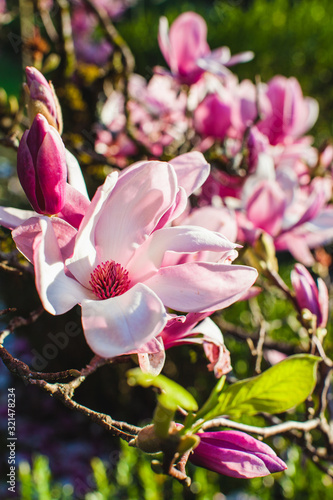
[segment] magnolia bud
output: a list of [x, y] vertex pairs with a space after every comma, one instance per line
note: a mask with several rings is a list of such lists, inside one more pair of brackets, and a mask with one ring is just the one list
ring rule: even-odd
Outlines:
[[37, 113], [41, 113], [46, 118], [50, 125], [54, 127], [61, 135], [62, 131], [62, 120], [61, 109], [52, 84], [46, 80], [44, 76], [35, 67], [26, 67], [26, 73], [27, 83], [23, 85], [27, 98], [28, 114], [31, 125]]
[[310, 312], [310, 319], [314, 314], [317, 318], [317, 327], [323, 328], [326, 326], [328, 319], [329, 299], [327, 287], [322, 279], [318, 277], [317, 285], [311, 275], [303, 265], [298, 263], [294, 267], [293, 271], [291, 273], [291, 280], [295, 293], [295, 297], [299, 307], [302, 310], [307, 309], [309, 313], [305, 317], [303, 313], [303, 319], [307, 320]]
[[43, 115], [37, 114], [30, 129], [23, 134], [18, 150], [17, 159], [17, 171], [20, 182], [30, 203], [35, 211], [41, 214], [53, 215], [61, 211], [65, 202], [65, 196], [67, 172], [65, 153], [65, 148], [61, 138], [57, 131], [51, 126]]

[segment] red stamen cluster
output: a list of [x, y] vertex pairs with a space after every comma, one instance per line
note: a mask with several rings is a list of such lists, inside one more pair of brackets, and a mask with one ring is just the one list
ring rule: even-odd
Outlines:
[[102, 300], [121, 295], [129, 289], [130, 284], [130, 280], [128, 277], [128, 272], [118, 263], [112, 260], [111, 261], [107, 261], [97, 266], [91, 274], [90, 284], [95, 295]]

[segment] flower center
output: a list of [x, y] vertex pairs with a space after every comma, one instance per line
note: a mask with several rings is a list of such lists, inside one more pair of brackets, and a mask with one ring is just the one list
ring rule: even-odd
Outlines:
[[107, 261], [97, 266], [91, 274], [91, 279], [89, 282], [95, 295], [102, 300], [121, 295], [129, 289], [130, 284], [130, 280], [128, 276], [128, 272], [118, 263], [112, 260], [111, 261]]

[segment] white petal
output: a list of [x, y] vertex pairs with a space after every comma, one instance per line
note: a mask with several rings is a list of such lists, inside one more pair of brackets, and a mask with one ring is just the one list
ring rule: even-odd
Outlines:
[[100, 261], [113, 260], [127, 267], [128, 262], [137, 248], [142, 244], [155, 228], [160, 219], [164, 214], [174, 203], [178, 187], [175, 173], [173, 167], [166, 162], [151, 161], [120, 177], [110, 197], [106, 200], [95, 227], [95, 241]]
[[34, 244], [34, 261], [36, 280], [36, 286], [44, 308], [50, 313], [56, 315], [64, 313], [69, 310], [83, 299], [92, 295], [74, 279], [66, 276], [64, 264], [55, 234], [50, 219], [44, 218], [40, 220], [41, 232], [36, 238]]
[[184, 264], [162, 268], [153, 276], [145, 282], [161, 299], [165, 305], [177, 311], [198, 312], [213, 311], [224, 308], [237, 301], [241, 296], [254, 282], [258, 274], [253, 267], [220, 264], [199, 262], [195, 263], [192, 262]]
[[1, 225], [9, 229], [13, 229], [15, 228], [30, 218], [39, 215], [35, 212], [30, 210], [23, 210], [15, 208], [9, 207], [0, 207], [0, 225]]
[[87, 343], [94, 352], [100, 356], [110, 358], [138, 349], [162, 331], [167, 321], [165, 309], [161, 301], [152, 290], [142, 284], [137, 284], [122, 295], [104, 300], [83, 300], [82, 305], [82, 322]]
[[190, 332], [194, 334], [198, 333], [203, 334], [203, 341], [211, 342], [217, 345], [223, 345], [224, 341], [222, 333], [219, 327], [209, 318], [206, 318]]
[[82, 172], [79, 164], [77, 160], [73, 154], [65, 148], [67, 169], [68, 183], [72, 186], [77, 190], [89, 200], [89, 198], [86, 186]]
[[179, 186], [183, 187], [185, 189], [187, 196], [189, 196], [200, 187], [206, 180], [210, 172], [210, 166], [201, 152], [193, 151], [179, 156], [171, 160], [170, 163], [175, 169]]
[[95, 237], [95, 227], [106, 200], [112, 191], [117, 181], [118, 175], [115, 171], [106, 178], [103, 185], [99, 187], [81, 223], [76, 239], [74, 252], [72, 257], [66, 261], [66, 265], [70, 271], [80, 283], [89, 288], [89, 282], [91, 273], [95, 268], [97, 264], [97, 257]]
[[161, 265], [166, 251], [175, 252], [180, 254], [207, 251], [216, 252], [216, 260], [220, 259], [238, 246], [219, 233], [213, 232], [201, 227], [191, 226], [181, 226], [164, 228], [154, 232], [151, 236], [137, 251], [127, 267], [132, 280], [139, 281], [143, 281], [159, 269]]
[[[157, 376], [161, 371], [164, 365], [165, 361], [165, 351], [163, 341], [161, 338], [153, 338], [147, 345], [154, 343], [153, 352], [150, 352], [150, 346], [148, 352], [138, 352], [138, 360], [140, 367], [143, 372], [152, 374], [153, 376]], [[144, 346], [145, 350], [149, 347]]]

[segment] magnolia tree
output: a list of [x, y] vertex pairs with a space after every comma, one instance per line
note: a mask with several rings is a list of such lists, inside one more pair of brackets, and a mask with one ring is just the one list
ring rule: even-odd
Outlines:
[[[160, 18], [158, 43], [168, 68], [156, 67], [149, 81], [134, 73], [132, 54], [110, 20], [128, 6], [126, 2], [78, 1], [69, 2], [37, 2], [45, 30], [44, 37], [61, 43], [58, 84], [87, 85], [80, 71], [93, 63], [99, 93], [90, 134], [95, 145], [89, 149], [72, 141], [69, 117], [64, 124], [55, 89], [42, 73], [46, 58], [45, 49], [25, 47], [31, 60], [25, 71], [25, 106], [14, 111], [7, 103], [2, 104], [1, 143], [17, 150], [17, 175], [31, 208], [0, 207], [1, 226], [10, 230], [17, 250], [10, 254], [10, 271], [32, 272], [43, 309], [25, 318], [15, 316], [1, 334], [0, 356], [7, 368], [26, 383], [37, 386], [132, 446], [152, 455], [153, 471], [170, 475], [188, 487], [187, 462], [236, 478], [253, 478], [283, 471], [287, 464], [261, 439], [283, 434], [302, 447], [302, 451], [332, 478], [333, 412], [331, 401], [332, 361], [324, 349], [329, 315], [329, 256], [322, 246], [333, 240], [332, 171], [333, 147], [316, 149], [307, 133], [318, 117], [317, 101], [304, 96], [297, 79], [276, 76], [268, 82], [239, 80], [229, 68], [254, 58], [252, 51], [233, 55], [227, 47], [212, 49], [207, 44], [207, 27], [204, 19], [192, 11], [180, 15], [169, 28], [167, 18]], [[54, 373], [38, 371], [16, 358], [5, 348], [5, 338], [23, 324], [34, 323], [43, 310], [55, 316], [64, 314], [79, 303], [83, 335], [93, 354], [89, 365]], [[151, 422], [143, 427], [118, 420], [76, 402], [75, 390], [103, 365], [114, 365], [121, 359], [129, 363], [128, 384], [156, 390], [156, 407], [151, 409]], [[190, 391], [162, 374], [168, 348], [200, 343], [217, 382], [211, 393], [200, 393], [200, 407]], [[292, 343], [275, 335], [261, 298], [278, 295], [290, 304], [294, 337]], [[250, 348], [255, 373], [250, 378], [237, 379], [232, 371], [233, 355], [226, 347], [221, 330]], [[89, 178], [87, 166], [100, 163], [109, 174], [90, 198], [82, 172]], [[248, 330], [238, 324], [238, 318], [224, 315], [237, 301], [249, 301], [252, 316]], [[295, 261], [288, 286], [279, 273], [279, 253], [289, 251]], [[248, 417], [260, 416], [260, 425], [250, 425]], [[99, 27], [98, 51], [94, 32]], [[4, 268], [9, 255], [1, 253]], [[1, 12], [14, 16], [3, 4]], [[322, 276], [315, 280], [313, 269]], [[53, 7], [55, 16], [46, 15]], [[81, 169], [78, 159], [85, 157]]]

